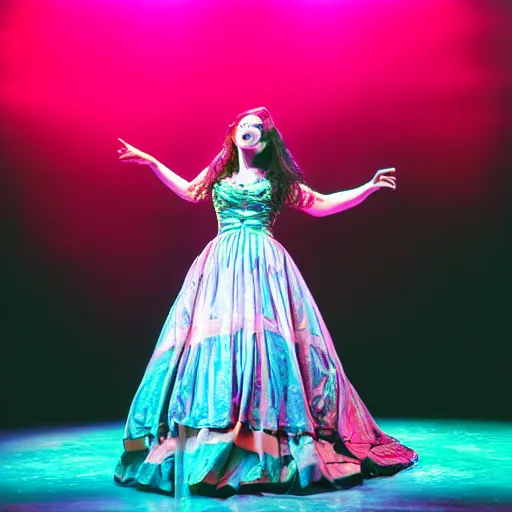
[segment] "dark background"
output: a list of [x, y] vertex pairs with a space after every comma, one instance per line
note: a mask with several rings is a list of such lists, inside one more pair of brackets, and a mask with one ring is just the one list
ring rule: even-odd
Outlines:
[[354, 209], [321, 220], [286, 209], [278, 220], [275, 235], [295, 259], [322, 312], [347, 374], [374, 416], [512, 419], [510, 347], [510, 260], [505, 251], [507, 217], [510, 213], [512, 50], [512, 4], [505, 2], [372, 2], [261, 2], [256, 12], [251, 6], [224, 2], [97, 2], [81, 8], [62, 1], [6, 3], [1, 12], [1, 112], [3, 320], [1, 326], [1, 427], [11, 427], [124, 419], [166, 316], [194, 258], [217, 232], [212, 204], [191, 205], [177, 198], [146, 168], [117, 162], [117, 136], [152, 154], [182, 176], [191, 180], [219, 150], [227, 125], [239, 111], [266, 104], [312, 186], [325, 193], [355, 187], [369, 180], [378, 168], [397, 167], [398, 191], [382, 190]]

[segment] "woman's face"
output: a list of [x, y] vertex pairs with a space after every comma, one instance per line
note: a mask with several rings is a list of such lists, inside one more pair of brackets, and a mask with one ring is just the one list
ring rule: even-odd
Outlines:
[[248, 149], [257, 150], [258, 153], [265, 148], [266, 142], [262, 141], [263, 131], [263, 123], [260, 117], [251, 114], [244, 117], [238, 124], [235, 130], [234, 137], [234, 142], [236, 146], [242, 149]]

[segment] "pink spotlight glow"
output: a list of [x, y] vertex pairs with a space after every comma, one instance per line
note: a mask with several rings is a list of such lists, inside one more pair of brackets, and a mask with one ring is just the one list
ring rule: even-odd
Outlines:
[[[58, 260], [97, 269], [98, 275], [84, 277], [107, 281], [112, 292], [117, 294], [127, 275], [134, 275], [141, 264], [156, 264], [162, 236], [175, 236], [169, 218], [180, 224], [190, 210], [144, 170], [124, 166], [116, 160], [116, 141], [118, 136], [156, 156], [185, 178], [192, 178], [218, 151], [228, 124], [237, 112], [259, 105], [268, 106], [291, 149], [312, 183], [327, 192], [360, 184], [379, 167], [397, 166], [400, 189], [415, 201], [448, 205], [456, 193], [458, 205], [473, 203], [484, 182], [486, 162], [502, 118], [493, 99], [500, 79], [480, 62], [476, 45], [489, 28], [480, 12], [458, 1], [262, 2], [256, 10], [243, 2], [124, 2], [48, 0], [43, 2], [19, 0], [4, 8], [1, 36], [2, 79], [0, 85], [0, 103], [11, 128], [9, 136], [17, 158], [26, 164], [14, 179], [21, 217], [27, 228]], [[212, 236], [216, 225], [212, 216], [206, 230]]]

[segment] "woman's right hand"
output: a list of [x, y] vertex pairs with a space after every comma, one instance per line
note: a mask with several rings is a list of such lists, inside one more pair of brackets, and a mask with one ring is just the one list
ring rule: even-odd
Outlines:
[[154, 159], [149, 155], [139, 150], [133, 146], [127, 143], [119, 137], [118, 139], [124, 146], [118, 150], [119, 155], [119, 159], [125, 162], [134, 162], [140, 164], [145, 164], [147, 165], [153, 163]]

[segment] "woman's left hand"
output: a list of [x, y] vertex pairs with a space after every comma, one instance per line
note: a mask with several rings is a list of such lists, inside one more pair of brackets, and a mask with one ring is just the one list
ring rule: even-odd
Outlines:
[[377, 190], [383, 187], [387, 187], [396, 190], [396, 177], [390, 174], [396, 172], [396, 168], [387, 168], [376, 171], [377, 172], [370, 182], [371, 188]]

